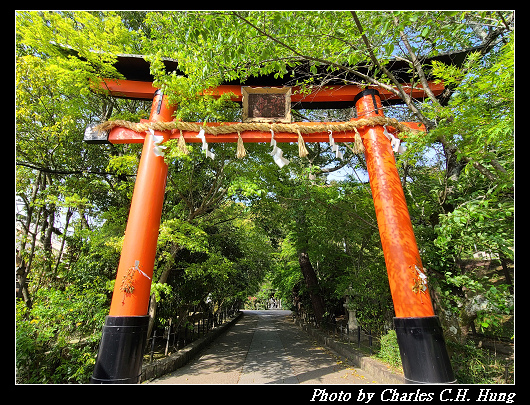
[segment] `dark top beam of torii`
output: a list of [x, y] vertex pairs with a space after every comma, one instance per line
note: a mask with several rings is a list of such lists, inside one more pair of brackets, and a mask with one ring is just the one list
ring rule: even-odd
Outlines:
[[[313, 84], [315, 88], [325, 85], [325, 89], [308, 95], [296, 94], [296, 86], [293, 90], [292, 109], [330, 109], [349, 108], [354, 106], [353, 100], [359, 92], [360, 85], [347, 85], [348, 81], [359, 81], [359, 78], [348, 72], [335, 72], [330, 81], [327, 77], [326, 65], [317, 66], [317, 74], [312, 74], [309, 69], [310, 65], [307, 61], [289, 69], [283, 77], [274, 77], [273, 73], [267, 75], [253, 76], [241, 81], [236, 80], [223, 82], [218, 88], [219, 94], [231, 91], [236, 95], [235, 102], [241, 102], [241, 86], [292, 86], [297, 82], [311, 77], [315, 78]], [[112, 95], [119, 97], [151, 100], [156, 90], [152, 85], [153, 77], [150, 72], [149, 64], [142, 55], [121, 54], [117, 56], [117, 62], [113, 65], [125, 78], [127, 82], [116, 80], [105, 80], [109, 85], [108, 89]], [[479, 48], [469, 48], [464, 50], [440, 54], [436, 56], [422, 59], [422, 65], [431, 66], [433, 61], [438, 61], [448, 65], [461, 66], [469, 54]], [[401, 83], [408, 84], [414, 79], [409, 63], [403, 60], [391, 60], [385, 66]], [[400, 104], [404, 102], [393, 93], [380, 89], [383, 104]], [[167, 59], [161, 59], [168, 73], [175, 71], [179, 74], [184, 74], [178, 70], [178, 60]], [[414, 89], [409, 86], [404, 88], [416, 99], [421, 100], [426, 97], [420, 85], [416, 85]], [[438, 85], [429, 80], [429, 86], [437, 97], [443, 90], [443, 85]], [[366, 66], [355, 66], [355, 69], [361, 73], [369, 75], [373, 74], [373, 68]], [[324, 84], [321, 77], [326, 77]]]

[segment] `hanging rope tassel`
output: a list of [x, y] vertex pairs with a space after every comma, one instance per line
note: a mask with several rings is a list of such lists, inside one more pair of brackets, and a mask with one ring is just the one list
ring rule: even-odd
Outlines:
[[246, 150], [245, 150], [243, 141], [239, 131], [238, 130], [238, 135], [237, 148], [236, 157], [240, 159], [245, 157], [246, 155]]
[[297, 129], [298, 136], [298, 140], [299, 156], [302, 158], [306, 157], [308, 155], [308, 151], [305, 145], [305, 141], [304, 141], [302, 136], [299, 130]]
[[189, 155], [189, 151], [186, 146], [185, 140], [183, 136], [182, 130], [180, 130], [180, 135], [178, 141], [177, 147], [180, 152], [185, 155]]
[[354, 128], [355, 134], [355, 138], [354, 145], [355, 153], [360, 154], [365, 152], [365, 148], [362, 141], [361, 137], [357, 129], [358, 128]]

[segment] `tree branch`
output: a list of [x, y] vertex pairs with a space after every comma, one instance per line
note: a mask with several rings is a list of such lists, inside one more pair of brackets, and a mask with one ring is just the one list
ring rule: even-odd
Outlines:
[[362, 26], [355, 11], [350, 11], [361, 36], [367, 48], [370, 58], [374, 64], [376, 66], [383, 71], [383, 72], [394, 84], [397, 88], [397, 93], [400, 97], [405, 103], [408, 107], [428, 129], [436, 127], [435, 123], [426, 118], [412, 102], [411, 98], [404, 90], [400, 83], [392, 73], [384, 66], [378, 61], [375, 55], [368, 39], [365, 34]]
[[[481, 57], [485, 56], [485, 55], [501, 40], [497, 38], [507, 31], [512, 31], [509, 25], [513, 22], [514, 14], [513, 11], [507, 18], [507, 20], [503, 20], [505, 24], [505, 27], [500, 26], [487, 35], [485, 38], [481, 38], [482, 42], [479, 47], [479, 52]], [[443, 92], [439, 97], [440, 103], [443, 105], [448, 101], [452, 94], [454, 90], [458, 85], [458, 83], [451, 86], [447, 86]], [[465, 68], [461, 70], [464, 77], [467, 73], [469, 68]]]
[[[511, 31], [511, 29], [500, 11], [497, 11], [496, 13], [501, 19], [504, 25], [508, 31]], [[513, 12], [512, 15], [513, 17]]]
[[337, 166], [330, 168], [322, 168], [319, 170], [323, 173], [331, 173], [341, 169], [346, 166], [349, 162], [350, 161], [342, 160]]
[[498, 37], [508, 30], [510, 32], [509, 24], [513, 23], [514, 15], [513, 11], [508, 17], [507, 21], [504, 19], [505, 27], [500, 26], [494, 30], [490, 33], [488, 35], [483, 41], [481, 45], [481, 49], [480, 53], [482, 57], [491, 50], [499, 41], [496, 41]]
[[[429, 98], [436, 104], [440, 105], [439, 101], [434, 95], [430, 88], [422, 67], [420, 62], [413, 50], [409, 42], [404, 30], [400, 31], [400, 36], [411, 58], [412, 63], [420, 79], [421, 84], [425, 92]], [[399, 25], [399, 21], [397, 17], [394, 17], [394, 25], [397, 26]]]
[[398, 90], [391, 86], [380, 82], [375, 79], [371, 77], [346, 66], [327, 60], [320, 58], [305, 55], [273, 36], [264, 31], [236, 12], [232, 12], [232, 14], [246, 23], [263, 35], [302, 58], [302, 59], [321, 63], [327, 65], [329, 65], [353, 74], [365, 80], [370, 83], [390, 91], [394, 94], [399, 96], [400, 94]]
[[[73, 174], [88, 174], [105, 175], [109, 175], [116, 176], [116, 173], [85, 170], [58, 170], [42, 167], [37, 166], [24, 162], [16, 161], [16, 165], [19, 166], [27, 167], [31, 169], [38, 170], [45, 173], [56, 174], [62, 174], [66, 175]], [[123, 176], [131, 177], [135, 177], [137, 175], [131, 174], [123, 174]]]
[[496, 176], [480, 163], [474, 160], [468, 158], [464, 158], [468, 163], [471, 162], [474, 168], [475, 168], [489, 180], [493, 182], [493, 181], [497, 181], [497, 176]]

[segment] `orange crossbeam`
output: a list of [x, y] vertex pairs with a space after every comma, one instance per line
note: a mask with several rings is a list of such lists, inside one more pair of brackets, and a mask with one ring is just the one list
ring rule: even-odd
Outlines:
[[[355, 85], [343, 85], [339, 86], [327, 86], [317, 87], [308, 94], [301, 92], [300, 86], [293, 86], [291, 99], [292, 103], [303, 102], [336, 102], [353, 101], [356, 96], [365, 88]], [[156, 88], [150, 82], [114, 79], [102, 79], [99, 83], [94, 85], [95, 88], [99, 88], [108, 91], [111, 96], [139, 99], [147, 99], [152, 100]], [[220, 98], [221, 94], [233, 93], [232, 101], [242, 102], [242, 96], [241, 85], [221, 85], [214, 88], [205, 90], [202, 94]], [[406, 92], [414, 98], [422, 98], [426, 97], [425, 91], [420, 87], [414, 87], [406, 83], [401, 85]], [[399, 99], [399, 97], [388, 90], [372, 86], [367, 87], [378, 89], [382, 101]], [[443, 84], [430, 81], [428, 85], [436, 97], [445, 89]]]
[[108, 91], [111, 96], [136, 99], [147, 99], [152, 100], [155, 92], [158, 89], [153, 86], [152, 82], [139, 81], [115, 79], [100, 79], [99, 83], [92, 84], [93, 89]]
[[[139, 133], [129, 129], [121, 127], [116, 127], [110, 131], [108, 138], [109, 142], [114, 144], [131, 143], [143, 143], [146, 135], [145, 132]], [[242, 131], [241, 135], [243, 142], [248, 143], [270, 142], [271, 138], [270, 130], [266, 132], [260, 131]], [[237, 133], [215, 135], [205, 134], [205, 142], [212, 143], [237, 142], [238, 138]], [[329, 142], [329, 132], [317, 132], [302, 135], [305, 142]], [[278, 142], [298, 142], [298, 136], [296, 133], [280, 132], [274, 131], [274, 139]], [[333, 137], [336, 142], [354, 142], [355, 131], [333, 132]], [[199, 143], [203, 141], [197, 137], [198, 132], [194, 131], [183, 131], [183, 135], [186, 142], [191, 143]], [[412, 129], [423, 131], [425, 132], [425, 125], [415, 122], [401, 122], [405, 125]], [[295, 124], [306, 126], [311, 126], [325, 124], [339, 124], [336, 122], [296, 122]], [[236, 122], [226, 122], [224, 123], [209, 123], [205, 125], [210, 127], [223, 125], [236, 124]], [[177, 139], [180, 135], [180, 130], [173, 130], [169, 139]], [[389, 132], [395, 132], [395, 128], [389, 125], [387, 128]], [[146, 122], [146, 120], [141, 120], [141, 122]]]

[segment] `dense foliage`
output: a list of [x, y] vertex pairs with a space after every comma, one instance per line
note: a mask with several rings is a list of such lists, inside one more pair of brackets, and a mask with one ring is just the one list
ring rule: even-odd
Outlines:
[[[292, 84], [307, 86], [349, 74], [345, 83], [374, 84], [385, 87], [403, 99], [402, 106], [385, 107], [385, 115], [426, 124], [429, 133], [407, 138], [407, 152], [395, 156], [437, 312], [441, 316], [459, 382], [494, 382], [499, 377], [483, 364], [494, 362], [471, 339], [478, 334], [513, 338], [514, 180], [514, 12], [456, 12], [241, 12], [33, 12], [16, 12], [16, 162], [17, 382], [87, 382], [93, 368], [104, 317], [108, 310], [141, 149], [139, 145], [89, 145], [82, 143], [84, 129], [89, 123], [121, 118], [133, 121], [148, 117], [150, 102], [118, 99], [90, 89], [90, 82], [99, 77], [121, 77], [112, 64], [121, 52], [147, 55], [155, 81], [178, 104], [177, 117], [186, 121], [239, 121], [241, 109], [226, 99], [199, 96], [200, 91], [227, 80], [243, 80], [254, 75], [270, 74], [289, 79], [290, 71], [309, 66], [306, 80]], [[151, 307], [159, 308], [154, 327], [178, 316], [181, 321], [196, 307], [208, 303], [214, 310], [251, 297], [275, 293], [285, 306], [300, 307], [329, 319], [342, 314], [345, 295], [361, 324], [382, 334], [391, 323], [393, 309], [364, 159], [342, 144], [345, 160], [338, 160], [328, 144], [307, 144], [309, 156], [300, 160], [296, 144], [281, 146], [291, 163], [280, 170], [269, 155], [270, 145], [246, 144], [247, 157], [235, 159], [235, 144], [211, 144], [217, 159], [207, 159], [198, 144], [188, 145], [189, 156], [168, 148], [169, 172], [153, 282]], [[441, 97], [415, 101], [404, 92], [384, 63], [397, 57], [408, 61], [416, 86], [422, 86], [426, 79], [443, 81], [448, 89]], [[423, 64], [423, 58], [476, 46], [462, 67]], [[349, 120], [353, 110], [293, 110], [296, 120]], [[185, 76], [163, 70], [162, 57], [177, 59]], [[361, 64], [373, 67], [368, 74], [355, 70]], [[396, 354], [389, 336], [389, 358]], [[481, 251], [487, 260], [475, 259]]]

